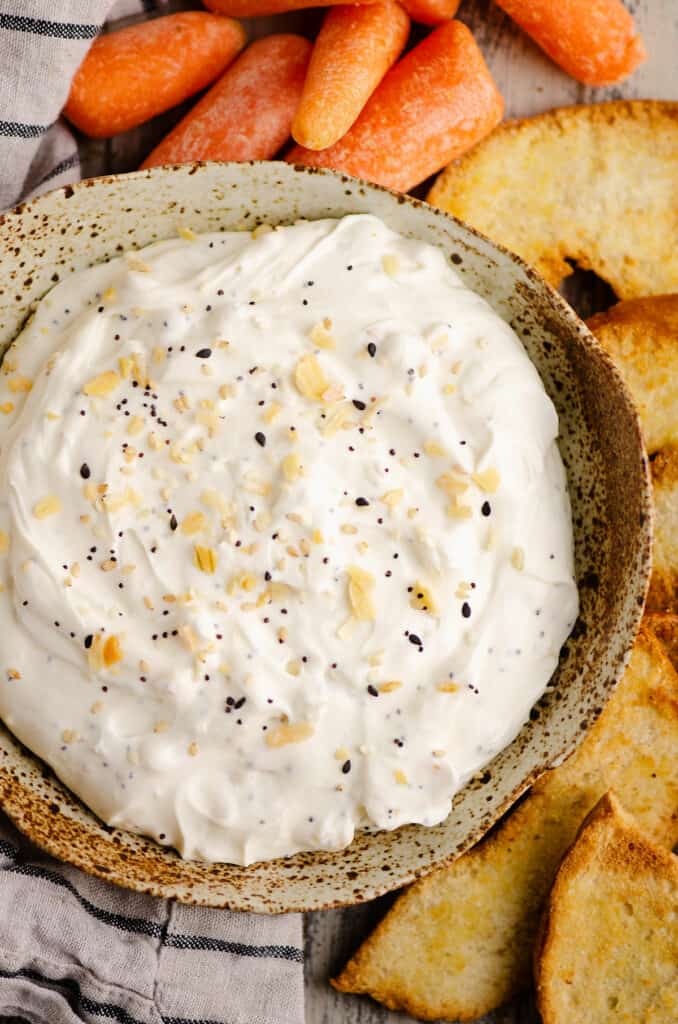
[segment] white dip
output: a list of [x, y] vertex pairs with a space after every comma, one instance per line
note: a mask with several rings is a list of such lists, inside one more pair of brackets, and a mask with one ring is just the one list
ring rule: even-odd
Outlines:
[[400, 237], [372, 216], [351, 216], [265, 231], [181, 236], [67, 278], [51, 291], [4, 360], [0, 384], [0, 714], [10, 729], [107, 823], [150, 835], [190, 858], [248, 863], [304, 850], [342, 848], [362, 825], [389, 830], [409, 821], [432, 825], [446, 818], [454, 792], [515, 736], [549, 680], [577, 612], [569, 499], [558, 449], [556, 412], [515, 334], [458, 276], [440, 249]]

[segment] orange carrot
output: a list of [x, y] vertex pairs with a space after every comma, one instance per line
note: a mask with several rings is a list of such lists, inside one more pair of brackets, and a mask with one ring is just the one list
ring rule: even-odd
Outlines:
[[74, 77], [64, 114], [81, 131], [94, 138], [106, 138], [134, 127], [176, 105], [207, 86], [219, 76], [245, 44], [245, 31], [238, 22], [202, 12], [186, 12], [167, 16], [128, 27], [97, 38]]
[[201, 160], [243, 161], [272, 158], [289, 137], [292, 120], [300, 98], [312, 47], [306, 39], [292, 34], [269, 35], [252, 43], [222, 77], [144, 161], [143, 168], [165, 164]]
[[375, 88], [403, 50], [409, 31], [409, 17], [400, 5], [390, 1], [366, 6], [336, 6], [327, 13], [315, 43], [300, 103], [292, 125], [292, 135], [298, 143], [314, 150], [326, 148], [340, 139], [352, 125]]
[[[212, 12], [233, 17], [244, 18], [283, 13], [311, 7], [321, 7], [332, 6], [345, 2], [345, 0], [202, 0], [203, 4]], [[367, 4], [378, 2], [378, 0], [359, 0], [360, 4]]]
[[313, 166], [333, 168], [400, 191], [407, 191], [468, 149], [488, 133], [501, 120], [503, 101], [471, 33], [461, 22], [451, 21], [436, 29], [389, 71], [375, 91], [351, 129], [338, 143], [318, 153], [296, 145], [286, 157], [289, 162]]
[[442, 24], [454, 17], [460, 4], [461, 0], [400, 0], [403, 6], [413, 21], [430, 25]]
[[571, 76], [584, 83], [596, 86], [614, 83], [628, 76], [647, 56], [641, 36], [637, 33], [633, 19], [620, 0], [496, 0], [500, 7], [558, 64]]

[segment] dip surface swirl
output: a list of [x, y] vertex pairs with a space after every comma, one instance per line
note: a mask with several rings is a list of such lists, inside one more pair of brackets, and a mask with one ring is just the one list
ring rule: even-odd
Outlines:
[[267, 230], [196, 235], [190, 231], [67, 278], [49, 293], [4, 359], [0, 381], [0, 714], [8, 727], [107, 823], [150, 835], [191, 858], [248, 863], [304, 850], [341, 848], [361, 826], [387, 830], [411, 822], [433, 825], [444, 819], [459, 788], [515, 736], [547, 684], [577, 613], [570, 510], [555, 411], [515, 333], [460, 279], [440, 249], [398, 236], [373, 216], [358, 215]]

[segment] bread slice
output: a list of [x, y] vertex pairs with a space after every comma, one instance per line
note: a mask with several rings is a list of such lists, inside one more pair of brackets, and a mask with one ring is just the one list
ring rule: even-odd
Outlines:
[[639, 633], [628, 668], [618, 688], [578, 749], [565, 763], [542, 776], [525, 799], [481, 843], [448, 867], [441, 868], [407, 889], [333, 983], [340, 991], [369, 994], [392, 1009], [402, 1009], [421, 1019], [473, 1020], [504, 1002], [530, 981], [532, 955], [540, 912], [561, 859], [586, 815], [605, 792], [613, 787], [654, 840], [670, 848], [678, 838], [678, 774], [675, 767], [678, 744], [678, 676], [652, 631], [645, 626]]
[[446, 210], [523, 257], [556, 287], [572, 270], [568, 260], [595, 272], [611, 285], [620, 299], [678, 291], [678, 103], [655, 101], [614, 101], [600, 104], [556, 109], [529, 119], [505, 122], [473, 149], [441, 173], [428, 195], [429, 202]]
[[655, 517], [653, 544], [653, 568], [646, 608], [653, 612], [678, 612], [678, 448], [673, 446], [657, 453], [651, 463]]
[[535, 958], [537, 1000], [544, 1024], [571, 1024], [579, 1020], [588, 1024], [675, 1024], [678, 1019], [678, 857], [656, 845], [623, 808], [612, 792], [602, 798], [585, 822], [560, 867], [547, 904]]
[[[632, 300], [618, 304], [606, 312], [598, 314], [588, 321], [588, 326], [612, 357], [623, 376], [638, 407], [646, 446], [650, 455], [669, 445], [678, 445], [678, 293]], [[675, 186], [678, 192], [678, 175]]]

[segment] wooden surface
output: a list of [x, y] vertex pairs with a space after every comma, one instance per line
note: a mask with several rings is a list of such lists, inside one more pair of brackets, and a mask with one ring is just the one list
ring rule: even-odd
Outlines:
[[[559, 71], [489, 0], [464, 0], [459, 15], [473, 30], [505, 98], [507, 116], [528, 116], [556, 106], [624, 98], [678, 99], [678, 0], [625, 0], [634, 13], [646, 41], [649, 59], [628, 82], [611, 88], [594, 90], [578, 84]], [[391, 897], [364, 906], [311, 914], [306, 916], [307, 981], [306, 1024], [406, 1024], [413, 1019], [403, 1014], [390, 1013], [369, 1000], [337, 994], [328, 986], [328, 978], [337, 971], [388, 907]], [[83, 172], [86, 176], [133, 170], [179, 116], [175, 111], [136, 131], [105, 142], [82, 142]], [[615, 301], [608, 288], [587, 275], [577, 275], [567, 285], [566, 296], [585, 317]], [[318, 12], [302, 12], [292, 16], [257, 20], [249, 24], [251, 36], [265, 34], [274, 28], [311, 33], [319, 20]], [[484, 1024], [537, 1024], [538, 1018], [530, 993], [484, 1020]], [[169, 7], [191, 6], [172, 1]]]

